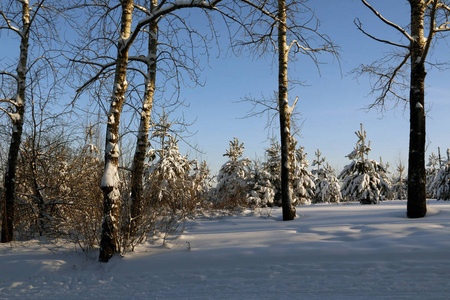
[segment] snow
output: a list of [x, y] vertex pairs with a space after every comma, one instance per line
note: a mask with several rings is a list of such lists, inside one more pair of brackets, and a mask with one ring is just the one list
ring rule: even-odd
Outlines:
[[115, 257], [107, 264], [97, 262], [97, 253], [83, 254], [64, 244], [53, 245], [34, 240], [0, 245], [0, 294], [2, 299], [163, 299], [448, 299], [450, 270], [449, 250], [450, 202], [429, 200], [427, 217], [419, 219], [406, 219], [406, 201], [389, 201], [374, 205], [362, 205], [355, 203], [340, 205], [321, 204], [297, 207], [299, 217], [293, 221], [282, 222], [280, 208], [245, 211], [242, 215], [216, 217], [207, 215], [187, 222], [184, 233], [163, 247], [159, 241], [143, 245], [123, 258]]
[[141, 115], [141, 118], [145, 118], [150, 115], [149, 111], [143, 110], [140, 115]]
[[105, 171], [103, 175], [101, 183], [101, 187], [115, 187], [119, 179], [117, 166], [116, 166], [110, 161], [109, 160], [106, 164]]
[[109, 138], [108, 139], [105, 152], [110, 155], [110, 156], [114, 158], [118, 158], [120, 153], [118, 144], [111, 139], [113, 139], [115, 135], [111, 133], [111, 134], [108, 133]]
[[115, 123], [115, 119], [114, 114], [110, 114], [109, 117], [108, 123], [111, 124]]
[[14, 124], [15, 124], [20, 121], [21, 117], [19, 113], [12, 113], [8, 112], [8, 114], [10, 117], [13, 123]]

